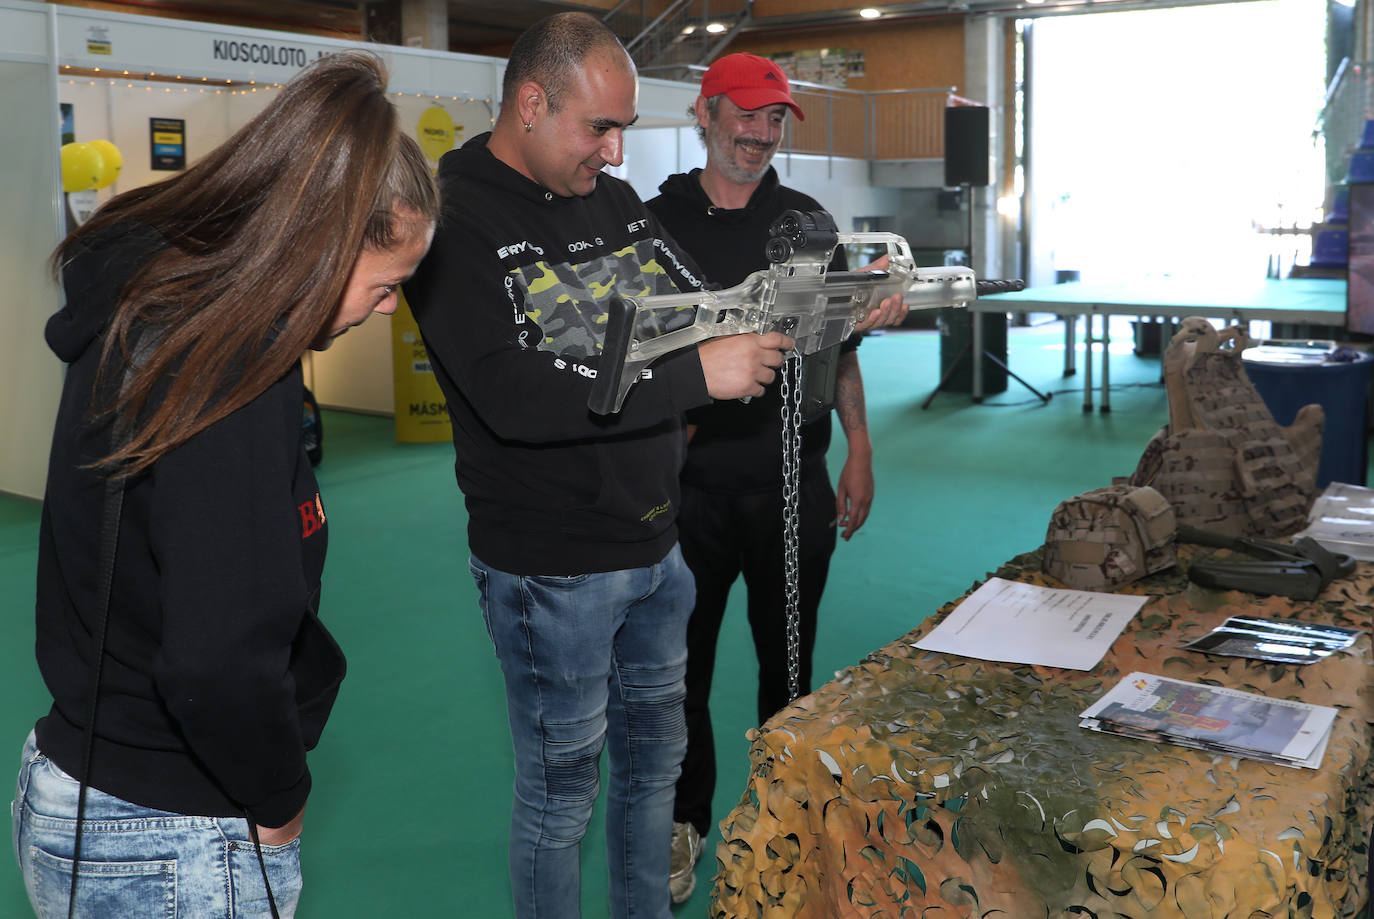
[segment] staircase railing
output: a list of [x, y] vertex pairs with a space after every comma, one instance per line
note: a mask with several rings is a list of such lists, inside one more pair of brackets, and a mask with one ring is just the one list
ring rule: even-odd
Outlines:
[[752, 0], [624, 0], [603, 16], [603, 21], [620, 35], [641, 73], [669, 79], [682, 78], [691, 65], [705, 65], [719, 55], [750, 18]]

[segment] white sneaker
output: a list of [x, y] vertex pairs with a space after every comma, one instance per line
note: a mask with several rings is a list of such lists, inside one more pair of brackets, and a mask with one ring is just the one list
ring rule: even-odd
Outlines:
[[692, 894], [696, 884], [695, 869], [704, 848], [701, 836], [692, 824], [674, 822], [671, 849], [669, 886], [672, 903], [677, 904], [684, 903]]

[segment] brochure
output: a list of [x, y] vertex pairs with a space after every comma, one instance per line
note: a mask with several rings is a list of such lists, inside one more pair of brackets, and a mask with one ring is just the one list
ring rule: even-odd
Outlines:
[[1081, 714], [1083, 727], [1098, 731], [1296, 767], [1318, 768], [1324, 756], [1336, 713], [1336, 709], [1135, 672], [1124, 678], [1104, 696]]
[[1181, 647], [1210, 654], [1233, 656], [1280, 663], [1308, 664], [1323, 659], [1335, 651], [1350, 647], [1357, 640], [1359, 633], [1354, 630], [1292, 620], [1270, 620], [1235, 615], [1209, 633]]
[[1345, 483], [1331, 482], [1316, 499], [1308, 515], [1308, 527], [1295, 536], [1309, 536], [1329, 550], [1367, 561], [1374, 560], [1374, 489]]

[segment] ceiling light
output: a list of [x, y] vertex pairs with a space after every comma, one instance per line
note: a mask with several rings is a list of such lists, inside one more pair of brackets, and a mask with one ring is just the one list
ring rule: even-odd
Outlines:
[[696, 25], [689, 25], [682, 29], [681, 35], [690, 35], [694, 33], [696, 29]]
[[725, 32], [727, 28], [723, 23], [713, 22], [706, 25], [706, 31], [712, 34], [719, 34]]
[[869, 7], [858, 10], [860, 16], [865, 19], [870, 20], [879, 18], [883, 13], [878, 9]]

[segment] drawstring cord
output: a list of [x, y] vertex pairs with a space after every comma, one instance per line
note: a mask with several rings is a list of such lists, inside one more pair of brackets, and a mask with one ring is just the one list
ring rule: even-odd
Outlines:
[[99, 620], [97, 625], [95, 656], [90, 706], [84, 733], [71, 877], [69, 890], [68, 919], [74, 918], [82, 838], [83, 821], [93, 749], [94, 729], [98, 707], [112, 591], [113, 575], [124, 489], [123, 479], [116, 479], [112, 470], [105, 482], [105, 508], [101, 530], [99, 584]]
[[268, 898], [268, 901], [272, 919], [280, 919], [277, 907], [268, 877], [259, 839], [257, 824], [246, 810], [245, 817], [257, 857]]

